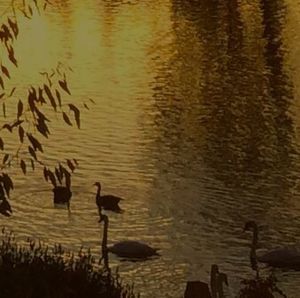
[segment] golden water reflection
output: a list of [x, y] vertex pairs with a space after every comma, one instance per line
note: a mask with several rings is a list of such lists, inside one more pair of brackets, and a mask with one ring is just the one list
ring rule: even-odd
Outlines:
[[[300, 16], [300, 6], [292, 1], [258, 1], [241, 3], [235, 0], [221, 1], [122, 1], [53, 1], [46, 14], [29, 20], [20, 21], [21, 34], [15, 48], [21, 65], [14, 73], [16, 85], [22, 87], [41, 82], [40, 71], [50, 70], [60, 61], [71, 66], [75, 71], [68, 76], [73, 96], [65, 98], [80, 105], [91, 96], [97, 103], [82, 115], [82, 129], [67, 128], [60, 122], [51, 124], [57, 133], [46, 143], [49, 153], [45, 158], [50, 163], [67, 155], [80, 161], [80, 167], [73, 181], [72, 217], [63, 210], [53, 208], [50, 187], [42, 181], [39, 172], [16, 176], [16, 188], [12, 201], [14, 216], [8, 220], [0, 219], [1, 223], [13, 228], [19, 237], [36, 236], [52, 243], [58, 241], [71, 250], [88, 245], [97, 255], [100, 250], [101, 229], [98, 225], [92, 183], [101, 179], [104, 193], [114, 193], [126, 198], [122, 206], [126, 211], [123, 215], [110, 215], [109, 242], [127, 239], [141, 239], [161, 249], [162, 257], [154, 261], [136, 264], [121, 262], [112, 256], [112, 266], [119, 266], [122, 277], [129, 282], [133, 280], [144, 297], [180, 297], [187, 279], [207, 279], [211, 263], [218, 263], [231, 278], [230, 291], [236, 292], [240, 277], [249, 274], [247, 239], [240, 234], [245, 220], [254, 219], [267, 226], [261, 245], [269, 247], [281, 242], [292, 243], [298, 240], [299, 219], [298, 188], [299, 163], [298, 154], [298, 123], [299, 65], [297, 56], [300, 39], [297, 20]], [[292, 296], [299, 288], [294, 279], [279, 272], [277, 276], [287, 294]], [[0, 8], [8, 6], [6, 1], [0, 1]], [[22, 96], [22, 88], [17, 95]]]

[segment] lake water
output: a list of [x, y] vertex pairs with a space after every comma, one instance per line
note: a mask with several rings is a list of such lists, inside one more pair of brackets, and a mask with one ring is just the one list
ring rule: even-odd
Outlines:
[[[50, 141], [45, 142], [47, 164], [54, 165], [56, 160], [64, 158], [75, 158], [81, 163], [72, 180], [73, 193], [70, 217], [66, 210], [53, 208], [51, 186], [43, 181], [41, 168], [23, 177], [19, 169], [15, 174], [15, 188], [11, 200], [14, 213], [10, 219], [0, 217], [0, 224], [12, 229], [20, 241], [28, 236], [37, 237], [49, 243], [59, 242], [68, 249], [76, 250], [83, 245], [99, 256], [102, 233], [95, 203], [95, 181], [102, 181], [103, 193], [110, 193], [126, 198], [122, 202], [123, 214], [109, 214], [109, 243], [127, 239], [141, 240], [161, 249], [161, 257], [147, 262], [122, 262], [114, 256], [109, 257], [112, 268], [118, 267], [124, 282], [134, 282], [142, 297], [182, 297], [186, 281], [197, 279], [208, 281], [211, 264], [217, 263], [222, 271], [228, 273], [230, 286], [227, 292], [230, 298], [237, 292], [241, 278], [254, 275], [249, 267], [249, 244], [251, 236], [242, 232], [245, 221], [254, 219], [262, 226], [260, 241], [262, 247], [271, 248], [281, 244], [293, 244], [300, 241], [300, 162], [299, 158], [300, 40], [300, 2], [292, 0], [230, 1], [207, 0], [199, 1], [160, 0], [144, 1], [51, 0], [52, 4], [42, 16], [35, 14], [32, 20], [20, 19], [20, 35], [15, 48], [20, 64], [16, 71], [11, 66], [18, 97], [25, 93], [25, 87], [41, 81], [40, 72], [56, 67], [58, 61], [68, 64], [75, 71], [67, 77], [73, 97], [66, 97], [84, 110], [83, 102], [89, 103], [90, 109], [82, 112], [82, 129], [65, 126], [58, 116], [57, 123], [51, 122], [53, 133]], [[298, 297], [300, 272], [275, 270], [281, 289], [290, 297]], [[8, 7], [7, 1], [0, 0], [1, 12]], [[91, 98], [97, 103], [93, 106], [87, 98]], [[11, 147], [16, 143], [8, 141]]]

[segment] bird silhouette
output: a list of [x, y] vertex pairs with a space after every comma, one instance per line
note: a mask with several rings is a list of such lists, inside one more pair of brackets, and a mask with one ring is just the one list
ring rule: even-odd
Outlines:
[[[105, 210], [113, 211], [119, 213], [123, 212], [123, 210], [118, 205], [121, 200], [123, 200], [122, 198], [112, 195], [101, 195], [101, 183], [99, 182], [97, 182], [93, 185], [97, 186], [96, 201], [97, 206], [99, 210], [102, 208]], [[99, 213], [100, 215], [100, 210]]]
[[265, 263], [273, 267], [289, 268], [294, 269], [300, 269], [300, 248], [296, 246], [284, 246], [271, 250], [266, 253], [262, 255], [256, 255], [256, 251], [258, 243], [258, 227], [255, 221], [247, 221], [244, 227], [244, 231], [252, 231], [253, 233], [250, 256], [252, 267], [257, 267], [256, 260], [260, 262]]
[[100, 207], [100, 218], [99, 222], [104, 222], [104, 228], [102, 242], [102, 251], [106, 251], [115, 254], [120, 257], [130, 260], [145, 260], [153, 256], [160, 256], [157, 252], [158, 249], [153, 248], [146, 244], [138, 241], [127, 240], [118, 242], [111, 246], [107, 246], [108, 231], [109, 221], [108, 216], [102, 213]]

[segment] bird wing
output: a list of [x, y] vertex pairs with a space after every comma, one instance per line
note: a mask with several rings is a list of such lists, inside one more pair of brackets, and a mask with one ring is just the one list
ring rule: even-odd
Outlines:
[[103, 195], [102, 197], [101, 195], [101, 200], [104, 202], [114, 202], [118, 203], [119, 201], [123, 200], [122, 198], [112, 195]]
[[122, 241], [115, 244], [111, 247], [108, 249], [112, 252], [122, 257], [128, 257], [143, 258], [156, 254], [156, 250], [155, 250], [146, 244], [136, 241]]
[[300, 266], [300, 248], [296, 246], [285, 246], [270, 251], [263, 255], [257, 258], [261, 262], [267, 263], [271, 265], [279, 267], [292, 266]]

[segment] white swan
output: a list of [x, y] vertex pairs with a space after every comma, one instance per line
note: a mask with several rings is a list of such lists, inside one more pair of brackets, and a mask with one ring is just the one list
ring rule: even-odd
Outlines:
[[130, 240], [118, 242], [111, 246], [107, 247], [108, 226], [109, 222], [108, 217], [100, 212], [100, 218], [99, 222], [104, 222], [104, 227], [102, 243], [102, 251], [112, 252], [113, 253], [120, 257], [128, 259], [146, 259], [152, 256], [159, 256], [158, 252], [157, 254], [157, 249], [151, 247], [144, 243], [136, 241], [132, 241]]
[[256, 257], [255, 251], [257, 247], [258, 239], [258, 229], [257, 224], [253, 221], [249, 221], [245, 223], [244, 231], [253, 231], [253, 236], [251, 248], [251, 254], [254, 255], [259, 262], [265, 263], [273, 267], [300, 269], [300, 249], [295, 246], [285, 246], [275, 249], [271, 250], [264, 254]]

